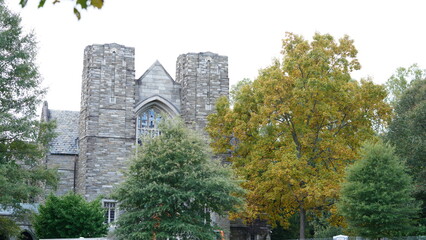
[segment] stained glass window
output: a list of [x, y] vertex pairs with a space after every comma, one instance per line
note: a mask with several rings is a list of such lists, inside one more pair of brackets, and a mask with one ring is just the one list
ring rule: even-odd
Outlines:
[[161, 114], [159, 110], [154, 108], [149, 108], [149, 109], [143, 112], [138, 115], [137, 124], [137, 131], [138, 137], [141, 136], [147, 136], [154, 137], [160, 135], [160, 131], [158, 129], [158, 125], [161, 119]]

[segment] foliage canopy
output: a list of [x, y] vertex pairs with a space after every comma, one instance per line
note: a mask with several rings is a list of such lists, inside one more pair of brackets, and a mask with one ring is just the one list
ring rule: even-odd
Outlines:
[[390, 115], [390, 108], [384, 101], [386, 94], [384, 87], [374, 84], [369, 80], [355, 81], [351, 79], [350, 72], [359, 69], [360, 65], [356, 57], [357, 51], [349, 37], [345, 36], [337, 41], [330, 35], [315, 34], [311, 43], [297, 35], [288, 32], [283, 42], [283, 62], [276, 60], [271, 66], [261, 70], [257, 79], [252, 82], [246, 81], [233, 92], [233, 109], [226, 98], [219, 99], [216, 106], [217, 113], [209, 116], [209, 122], [207, 130], [212, 138], [212, 146], [217, 153], [230, 153], [232, 165], [245, 180], [241, 186], [248, 190], [247, 197], [248, 210], [243, 217], [254, 219], [258, 217], [269, 219], [272, 224], [278, 221], [283, 226], [287, 226], [289, 217], [300, 211], [300, 238], [304, 238], [304, 231], [306, 211], [325, 210], [330, 208], [337, 197], [345, 167], [355, 159], [361, 143], [374, 135], [373, 125], [387, 121]]
[[[47, 142], [52, 138], [52, 124], [41, 124], [34, 119], [36, 115], [36, 108], [45, 92], [40, 86], [40, 77], [34, 61], [36, 53], [36, 43], [32, 34], [23, 35], [19, 16], [10, 12], [6, 7], [4, 1], [0, 0], [0, 206], [4, 209], [9, 208], [14, 210], [14, 217], [21, 209], [19, 203], [30, 203], [43, 193], [42, 185], [56, 185], [56, 174], [52, 171], [46, 170], [39, 161], [45, 156]], [[1, 227], [3, 235], [10, 235], [5, 228]], [[4, 219], [0, 219], [6, 226]], [[6, 228], [13, 230], [13, 226]]]
[[161, 135], [154, 138], [143, 138], [142, 146], [137, 149], [136, 155], [132, 160], [126, 180], [118, 190], [114, 198], [119, 200], [120, 209], [125, 212], [120, 215], [116, 231], [117, 235], [120, 239], [177, 239], [214, 239], [214, 231], [215, 227], [211, 225], [210, 211], [224, 216], [229, 210], [235, 210], [236, 205], [241, 203], [241, 199], [234, 194], [241, 194], [242, 190], [232, 175], [231, 169], [223, 166], [219, 163], [213, 160], [205, 140], [193, 131], [185, 127], [181, 120], [163, 120], [159, 127]]
[[398, 156], [406, 162], [409, 172], [413, 177], [416, 189], [416, 198], [423, 201], [422, 210], [422, 214], [420, 215], [421, 225], [423, 225], [423, 230], [418, 234], [426, 234], [426, 119], [426, 79], [419, 79], [412, 82], [408, 88], [402, 93], [395, 107], [395, 114], [394, 118], [390, 124], [385, 139], [395, 147], [395, 151]]
[[19, 235], [21, 229], [19, 227], [15, 222], [14, 220], [8, 217], [0, 216], [0, 239], [9, 239]]
[[422, 183], [421, 186], [423, 191], [426, 190], [425, 182], [426, 176], [426, 93], [426, 78], [415, 82], [402, 94], [400, 99], [395, 108], [395, 116], [389, 127], [389, 131], [387, 133], [387, 138], [395, 147], [396, 153], [407, 161], [408, 166], [413, 174], [415, 179]]
[[348, 229], [353, 235], [371, 238], [406, 236], [413, 231], [412, 222], [419, 210], [418, 205], [412, 196], [413, 190], [410, 177], [406, 172], [405, 166], [395, 154], [392, 148], [380, 142], [375, 144], [366, 144], [361, 155], [361, 159], [348, 169], [347, 173], [346, 182], [342, 185], [339, 207], [340, 213], [344, 216], [348, 225]]
[[61, 197], [58, 197], [50, 194], [44, 205], [40, 205], [39, 212], [34, 219], [34, 227], [39, 238], [77, 238], [82, 237], [89, 238], [105, 236], [108, 230], [107, 226], [104, 222], [104, 211], [99, 200], [88, 202], [81, 196], [73, 193], [69, 193]]
[[419, 68], [417, 64], [413, 64], [407, 68], [402, 67], [398, 68], [394, 74], [390, 77], [386, 83], [386, 87], [389, 93], [387, 100], [394, 108], [398, 104], [403, 94], [414, 82], [426, 79], [426, 70]]
[[36, 113], [36, 108], [45, 91], [40, 87], [40, 79], [37, 68], [34, 63], [36, 52], [36, 44], [33, 34], [23, 34], [20, 24], [20, 17], [6, 8], [4, 1], [0, 0], [0, 131], [0, 206], [4, 209], [10, 208], [14, 210], [14, 217], [7, 219], [1, 217], [0, 235], [9, 236], [18, 234], [20, 229], [13, 225], [15, 221], [23, 212], [20, 203], [27, 202], [32, 202], [43, 192], [42, 185], [56, 185], [56, 176], [54, 172], [45, 169], [38, 161], [44, 157], [46, 151], [45, 147], [52, 136], [52, 124], [42, 124], [34, 120]]

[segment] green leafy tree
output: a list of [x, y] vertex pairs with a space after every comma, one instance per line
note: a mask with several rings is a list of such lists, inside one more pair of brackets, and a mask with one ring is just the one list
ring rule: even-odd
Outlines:
[[60, 197], [58, 197], [50, 194], [45, 203], [39, 207], [39, 213], [34, 218], [34, 227], [39, 238], [73, 238], [84, 237], [86, 238], [101, 237], [106, 235], [108, 230], [107, 226], [104, 222], [105, 209], [104, 211], [99, 200], [88, 202], [81, 196], [73, 193], [69, 193]]
[[338, 191], [345, 167], [356, 158], [361, 142], [374, 136], [373, 126], [390, 118], [390, 106], [384, 102], [386, 92], [383, 86], [375, 85], [369, 80], [355, 81], [351, 79], [350, 72], [359, 69], [360, 65], [356, 56], [357, 52], [352, 40], [345, 36], [337, 41], [330, 35], [315, 34], [311, 43], [298, 35], [288, 33], [283, 41], [283, 62], [276, 60], [271, 66], [260, 71], [258, 78], [252, 82], [246, 81], [238, 86], [233, 95], [233, 109], [226, 98], [219, 99], [216, 106], [217, 113], [210, 115], [207, 130], [212, 138], [212, 146], [217, 153], [231, 153], [229, 160], [239, 175], [245, 179], [242, 185], [247, 191], [247, 211], [239, 215], [246, 219], [267, 218], [272, 225], [279, 221], [281, 226], [287, 227], [289, 218], [298, 212], [300, 219], [299, 238], [305, 239], [306, 215], [309, 211], [329, 211], [338, 195]]
[[411, 86], [404, 91], [396, 105], [394, 118], [390, 124], [385, 139], [395, 147], [396, 154], [401, 158], [406, 161], [410, 174], [413, 176], [416, 188], [416, 193], [415, 195], [417, 199], [423, 201], [422, 210], [419, 224], [423, 226], [423, 230], [418, 234], [426, 234], [426, 79], [413, 81]]
[[40, 86], [40, 78], [37, 68], [34, 63], [36, 52], [36, 46], [33, 34], [23, 35], [19, 16], [10, 12], [6, 7], [4, 1], [0, 0], [0, 207], [15, 209], [15, 217], [20, 210], [20, 203], [32, 202], [43, 193], [43, 185], [54, 185], [56, 181], [56, 175], [52, 170], [48, 170], [39, 162], [45, 156], [47, 143], [52, 138], [52, 124], [41, 124], [35, 120], [37, 107], [45, 91]]
[[236, 205], [241, 203], [240, 198], [235, 195], [242, 191], [237, 182], [232, 175], [231, 169], [223, 166], [212, 158], [205, 140], [192, 130], [186, 128], [181, 120], [163, 120], [159, 127], [161, 135], [154, 138], [144, 138], [142, 146], [137, 149], [136, 155], [132, 160], [126, 180], [117, 191], [115, 197], [119, 202], [120, 209], [124, 212], [119, 217], [115, 232], [120, 239], [177, 239], [214, 239], [214, 231], [215, 227], [211, 225], [210, 212], [214, 212], [220, 215], [224, 215], [230, 210], [235, 210]]
[[[271, 229], [271, 240], [295, 239], [299, 239], [300, 220], [299, 213], [295, 213], [294, 215], [289, 218], [289, 225], [284, 227], [279, 224], [279, 221], [276, 225], [276, 226]], [[307, 231], [306, 237], [309, 238], [313, 238], [314, 236], [308, 233], [313, 232], [314, 229], [310, 228], [311, 224], [307, 225], [307, 226], [306, 233]]]
[[394, 74], [390, 77], [386, 83], [386, 87], [389, 93], [387, 101], [395, 108], [405, 90], [411, 86], [411, 83], [420, 80], [426, 79], [426, 70], [419, 68], [417, 64], [414, 64], [407, 68], [402, 67], [398, 68]]
[[0, 216], [0, 239], [9, 239], [13, 237], [18, 236], [20, 232], [20, 228], [19, 227], [11, 218], [2, 216], [1, 218]]
[[310, 217], [313, 219], [309, 222], [313, 230], [314, 234], [314, 238], [330, 238], [334, 236], [339, 235], [343, 233], [343, 227], [341, 226], [336, 226], [331, 224], [330, 221], [331, 223], [330, 217], [332, 216], [330, 212], [325, 211], [321, 213]]
[[347, 170], [346, 181], [343, 185], [341, 191], [341, 196], [339, 204], [339, 211], [345, 217], [348, 227], [349, 232], [355, 235], [370, 238], [380, 238], [387, 237], [406, 236], [414, 230], [412, 225], [418, 211], [418, 204], [412, 196], [413, 190], [412, 184], [410, 176], [406, 172], [406, 168], [402, 161], [394, 153], [393, 148], [381, 142], [373, 144], [366, 144], [361, 155], [361, 159]]
[[[104, 0], [71, 0], [76, 3], [75, 4], [73, 11], [76, 17], [80, 20], [81, 16], [81, 10], [85, 10], [89, 8], [90, 7], [92, 7], [100, 9], [103, 7]], [[46, 0], [39, 0], [38, 8], [40, 8], [44, 6], [46, 2]], [[28, 0], [20, 0], [20, 2], [19, 2], [22, 7], [26, 7]], [[60, 3], [60, 0], [52, 0], [52, 4], [56, 4]]]

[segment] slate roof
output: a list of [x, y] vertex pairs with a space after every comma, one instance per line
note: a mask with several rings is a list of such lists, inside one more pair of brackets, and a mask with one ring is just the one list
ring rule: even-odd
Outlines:
[[[35, 213], [36, 213], [40, 212], [38, 211], [39, 203], [19, 203], [22, 209], [29, 210]], [[0, 216], [8, 216], [13, 214], [14, 213], [14, 209], [13, 208], [9, 208], [3, 209], [1, 206], [0, 208]]]
[[78, 146], [79, 124], [79, 113], [80, 112], [76, 111], [49, 110], [49, 120], [56, 120], [56, 127], [55, 132], [57, 133], [57, 137], [50, 143], [50, 154], [78, 154]]

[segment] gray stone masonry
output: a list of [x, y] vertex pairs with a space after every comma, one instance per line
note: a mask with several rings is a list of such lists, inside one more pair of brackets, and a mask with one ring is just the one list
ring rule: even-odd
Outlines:
[[180, 109], [180, 95], [181, 87], [178, 83], [174, 81], [161, 64], [157, 60], [137, 81], [137, 91], [138, 95], [137, 98], [136, 111], [137, 111], [144, 107], [146, 101], [152, 99], [156, 99], [153, 97], [160, 97], [164, 101], [170, 103], [179, 113]]
[[202, 52], [200, 53], [193, 53], [183, 54], [178, 57], [176, 65], [176, 81], [181, 84], [182, 88], [181, 99], [181, 114], [184, 120], [187, 124], [194, 125], [196, 129], [204, 130], [207, 122], [207, 116], [214, 111], [215, 103], [220, 96], [228, 96], [229, 92], [228, 63], [228, 57], [209, 52]]
[[[180, 83], [182, 88], [181, 93], [181, 115], [187, 125], [192, 127], [206, 135], [205, 129], [207, 122], [207, 116], [214, 112], [217, 99], [221, 96], [229, 96], [228, 58], [211, 52], [202, 52], [200, 53], [193, 53], [183, 54], [178, 57], [176, 65], [176, 82]], [[216, 213], [211, 213], [215, 223], [225, 230], [225, 237], [229, 240], [230, 230], [229, 219], [220, 217]]]
[[47, 167], [53, 169], [57, 169], [59, 177], [59, 180], [56, 192], [56, 195], [60, 196], [65, 194], [69, 192], [74, 192], [75, 163], [78, 156], [76, 155], [52, 154], [47, 155], [46, 163]]
[[84, 54], [84, 60], [81, 103], [79, 133], [79, 142], [80, 150], [77, 165], [77, 178], [76, 191], [91, 201], [101, 194], [107, 196], [111, 191], [112, 187], [123, 180], [122, 173], [125, 168], [125, 162], [130, 155], [135, 139], [135, 115], [133, 109], [135, 102], [135, 88], [134, 49], [116, 44], [107, 44], [103, 45], [93, 45], [86, 47]]
[[[136, 120], [139, 113], [153, 108], [159, 112], [165, 112], [172, 117], [180, 115], [188, 125], [205, 134], [204, 129], [207, 123], [207, 116], [214, 112], [217, 99], [221, 96], [228, 96], [229, 92], [228, 63], [228, 58], [211, 52], [191, 53], [183, 54], [178, 57], [176, 65], [176, 81], [174, 81], [161, 64], [157, 60], [139, 79], [135, 79], [135, 49], [112, 43], [114, 44], [92, 45], [85, 48], [82, 81], [81, 106], [80, 112], [60, 111], [50, 111], [45, 102], [42, 113], [42, 120], [48, 121], [56, 118], [58, 125], [56, 131], [60, 134], [51, 144], [51, 152], [46, 159], [47, 166], [58, 169], [61, 178], [57, 194], [61, 195], [71, 190], [83, 195], [88, 200], [92, 200], [101, 195], [107, 199], [114, 186], [122, 182], [127, 163], [131, 156], [136, 142]], [[212, 219], [226, 232], [226, 239], [245, 239], [253, 237], [247, 227], [241, 225], [230, 224], [229, 220], [212, 213]]]
[[63, 195], [68, 192], [74, 191], [75, 175], [75, 167], [76, 159], [78, 156], [78, 132], [79, 112], [73, 111], [49, 110], [47, 102], [44, 102], [42, 112], [41, 121], [56, 121], [56, 127], [55, 132], [57, 135], [50, 143], [49, 152], [44, 160], [47, 167], [53, 169], [57, 169], [59, 176], [59, 180], [56, 192], [57, 195]]

